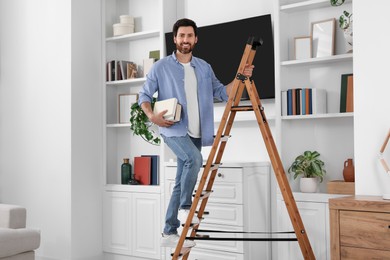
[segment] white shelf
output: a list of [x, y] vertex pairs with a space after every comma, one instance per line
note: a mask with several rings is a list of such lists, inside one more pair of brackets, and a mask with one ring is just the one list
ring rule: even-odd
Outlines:
[[112, 81], [108, 81], [106, 82], [106, 86], [112, 86], [129, 85], [137, 85], [146, 81], [146, 79], [144, 76], [143, 78], [139, 78], [123, 80]]
[[107, 124], [106, 127], [109, 128], [126, 128], [131, 126], [131, 124], [129, 123], [118, 123], [114, 124]]
[[352, 53], [348, 53], [346, 54], [342, 54], [325, 57], [296, 60], [282, 61], [281, 64], [283, 66], [291, 66], [310, 65], [323, 64], [335, 62], [350, 61], [354, 58]]
[[335, 118], [353, 117], [354, 113], [353, 112], [349, 112], [347, 113], [329, 113], [325, 114], [307, 115], [298, 115], [282, 116], [282, 120], [297, 120], [314, 119], [333, 118]]
[[158, 30], [151, 30], [153, 31], [138, 32], [130, 34], [106, 38], [106, 42], [119, 42], [132, 41], [137, 40], [150, 38], [154, 37], [158, 37], [160, 35], [160, 31]]
[[[290, 13], [303, 11], [315, 9], [328, 7], [332, 7], [329, 0], [310, 0], [308, 1], [304, 1], [290, 4], [282, 5], [280, 7], [280, 11], [283, 12]], [[350, 3], [353, 1], [351, 0], [346, 0], [345, 3]]]

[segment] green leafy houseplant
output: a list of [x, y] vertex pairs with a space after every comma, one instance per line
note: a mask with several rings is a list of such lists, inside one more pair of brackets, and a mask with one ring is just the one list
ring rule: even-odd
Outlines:
[[288, 170], [288, 173], [294, 173], [294, 179], [295, 179], [300, 175], [302, 175], [302, 177], [309, 178], [317, 177], [321, 180], [319, 181], [322, 182], [326, 172], [324, 168], [324, 162], [318, 158], [321, 155], [316, 151], [306, 151], [301, 155], [297, 156], [295, 160], [292, 164]]
[[[340, 16], [338, 22], [339, 20], [339, 27], [344, 30], [348, 29], [351, 24], [352, 20], [352, 14], [344, 10], [342, 15]], [[344, 5], [345, 0], [330, 0], [331, 5], [334, 6], [341, 6], [343, 3]]]
[[[146, 115], [142, 109], [138, 104], [139, 103], [134, 103], [131, 107], [130, 120], [130, 124], [131, 124], [130, 128], [133, 132], [134, 135], [137, 135], [141, 137], [147, 142], [154, 145], [160, 145], [161, 141], [160, 137], [151, 128], [153, 125], [153, 123], [149, 121], [148, 117]], [[152, 110], [153, 108], [157, 98], [153, 98], [151, 105], [152, 105]]]

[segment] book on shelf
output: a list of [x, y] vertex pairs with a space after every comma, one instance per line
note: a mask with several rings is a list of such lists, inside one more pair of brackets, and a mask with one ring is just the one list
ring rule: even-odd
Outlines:
[[138, 157], [134, 157], [134, 176], [137, 181], [142, 185], [150, 185], [151, 183], [152, 161], [151, 157], [147, 157], [137, 156]]
[[282, 109], [282, 116], [287, 115], [302, 115], [319, 114], [326, 113], [327, 109], [327, 104], [326, 91], [322, 89], [310, 88], [294, 88], [282, 91], [281, 95]]
[[[352, 79], [353, 74], [342, 74], [341, 76], [341, 80], [340, 99], [340, 113], [348, 112], [347, 111], [347, 97], [348, 81], [348, 77], [351, 77]], [[353, 98], [353, 92], [352, 95], [350, 93], [350, 98]], [[353, 81], [354, 80], [351, 80], [351, 84]], [[350, 112], [352, 112], [351, 110]], [[351, 100], [350, 101], [351, 103]]]
[[151, 185], [159, 185], [159, 155], [141, 155], [141, 157], [150, 157], [151, 159]]
[[136, 66], [133, 62], [124, 60], [113, 60], [106, 63], [106, 80], [109, 81], [113, 81], [124, 80], [132, 78], [135, 78], [137, 74], [136, 67]]
[[181, 115], [181, 108], [182, 108], [181, 104], [179, 104], [177, 99], [175, 98], [169, 98], [171, 99], [162, 100], [155, 102], [153, 110], [154, 114], [158, 114], [166, 110], [168, 111], [163, 115], [166, 120], [170, 120], [176, 122], [180, 121]]
[[346, 112], [354, 112], [354, 108], [353, 87], [353, 75], [349, 75], [347, 78], [347, 86], [346, 103]]

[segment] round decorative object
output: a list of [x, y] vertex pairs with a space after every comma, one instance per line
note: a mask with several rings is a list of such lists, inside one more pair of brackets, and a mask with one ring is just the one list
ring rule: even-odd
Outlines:
[[318, 181], [319, 180], [315, 177], [311, 178], [301, 178], [300, 181], [300, 188], [301, 192], [308, 193], [313, 193], [317, 191]]
[[344, 163], [343, 175], [345, 183], [346, 182], [354, 182], [355, 178], [354, 169], [353, 160], [351, 159], [347, 159]]

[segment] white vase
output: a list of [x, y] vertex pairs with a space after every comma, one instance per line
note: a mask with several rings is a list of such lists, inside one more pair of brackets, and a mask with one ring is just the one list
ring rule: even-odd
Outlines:
[[300, 181], [300, 188], [301, 192], [308, 193], [312, 193], [317, 191], [318, 181], [318, 179], [314, 177], [315, 178], [301, 178]]
[[343, 30], [344, 34], [346, 50], [347, 53], [352, 53], [353, 51], [353, 26], [352, 19], [350, 23], [350, 24], [347, 29], [345, 29]]

